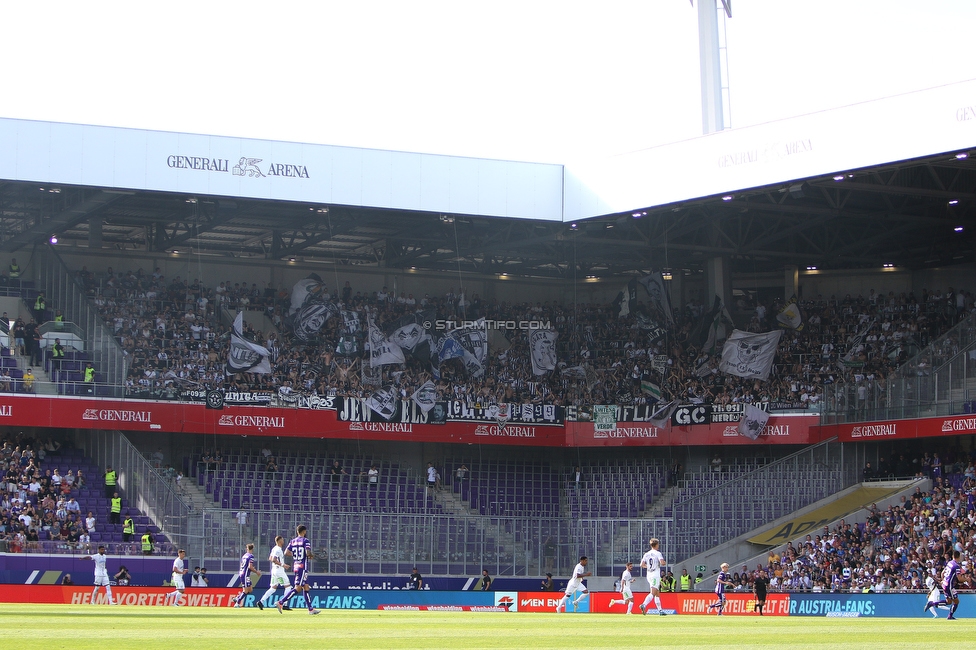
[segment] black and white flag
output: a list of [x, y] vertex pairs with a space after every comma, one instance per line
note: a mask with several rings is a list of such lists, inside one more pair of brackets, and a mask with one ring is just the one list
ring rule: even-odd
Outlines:
[[760, 436], [766, 425], [771, 414], [751, 404], [745, 404], [742, 416], [738, 426], [738, 433], [752, 440], [756, 440]]
[[402, 349], [394, 342], [388, 339], [374, 323], [372, 316], [368, 316], [368, 332], [370, 347], [370, 367], [376, 367], [393, 364], [401, 364], [405, 362], [405, 358]]
[[708, 354], [715, 354], [718, 349], [722, 346], [727, 339], [728, 332], [734, 325], [728, 310], [722, 302], [720, 308], [715, 314], [708, 326], [708, 332], [705, 340], [702, 346], [702, 351]]
[[380, 388], [366, 399], [366, 403], [369, 408], [383, 419], [388, 420], [392, 419], [397, 413], [400, 402], [399, 396], [396, 387], [392, 385], [388, 385]]
[[652, 412], [648, 420], [652, 425], [659, 429], [667, 428], [671, 420], [671, 416], [679, 406], [679, 400], [673, 400], [656, 409]]
[[343, 318], [344, 328], [347, 332], [354, 334], [358, 332], [361, 327], [359, 313], [353, 310], [342, 310], [341, 313]]
[[621, 318], [628, 316], [637, 305], [637, 279], [631, 279], [621, 292], [620, 292], [612, 303], [612, 306], [617, 309], [618, 317]]
[[648, 294], [651, 307], [662, 315], [668, 326], [674, 325], [674, 320], [669, 295], [661, 272], [656, 272], [649, 275], [642, 277], [639, 281], [644, 287]]
[[532, 368], [534, 375], [542, 375], [556, 368], [556, 353], [555, 344], [558, 333], [553, 330], [532, 330], [529, 335], [529, 344]]
[[722, 351], [722, 358], [718, 368], [722, 372], [746, 378], [758, 378], [764, 381], [767, 380], [773, 364], [778, 344], [783, 334], [783, 329], [764, 333], [755, 334], [735, 329], [726, 341]]
[[330, 297], [325, 285], [317, 274], [313, 273], [307, 277], [297, 282], [293, 287], [291, 294], [291, 303], [286, 316], [286, 321], [291, 326], [294, 337], [299, 341], [308, 342], [315, 340], [318, 336], [320, 331], [329, 319], [339, 314], [340, 310], [329, 298]]
[[433, 381], [428, 380], [415, 391], [411, 398], [414, 402], [421, 410], [425, 414], [435, 406], [437, 399], [436, 386]]
[[229, 375], [240, 372], [261, 373], [271, 373], [271, 367], [269, 359], [270, 353], [266, 348], [245, 338], [243, 334], [243, 312], [238, 312], [232, 327], [229, 352], [225, 371]]
[[802, 331], [804, 327], [802, 312], [797, 301], [796, 295], [793, 295], [776, 316], [776, 320], [780, 328]]
[[851, 363], [860, 351], [866, 336], [876, 322], [876, 318], [868, 322], [866, 326], [851, 339], [849, 345], [847, 352], [842, 359], [845, 362]]
[[484, 373], [484, 364], [487, 358], [488, 348], [488, 340], [486, 323], [483, 317], [469, 325], [452, 330], [440, 342], [439, 359], [440, 363], [453, 358], [461, 358], [470, 376], [476, 378], [481, 377]]

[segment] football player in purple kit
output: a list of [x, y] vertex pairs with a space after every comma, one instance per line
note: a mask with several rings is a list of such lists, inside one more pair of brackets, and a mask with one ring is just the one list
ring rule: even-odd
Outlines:
[[931, 600], [927, 602], [923, 611], [928, 611], [931, 607], [948, 606], [949, 612], [946, 620], [956, 620], [954, 613], [958, 607], [959, 601], [958, 595], [956, 589], [956, 584], [961, 568], [959, 561], [961, 553], [957, 550], [953, 551], [952, 558], [943, 569], [941, 587], [943, 591], [944, 595], [943, 599], [935, 602]]
[[251, 572], [255, 573], [260, 578], [261, 572], [257, 569], [253, 553], [254, 547], [253, 542], [246, 545], [246, 552], [241, 558], [239, 573], [239, 579], [241, 586], [241, 591], [234, 599], [234, 607], [240, 607], [243, 602], [245, 597], [252, 592]]
[[716, 608], [718, 609], [717, 615], [722, 616], [726, 600], [725, 591], [726, 586], [734, 586], [729, 577], [728, 571], [731, 566], [727, 563], [721, 563], [721, 570], [716, 579], [715, 592], [718, 598], [716, 602], [708, 606], [709, 611]]
[[308, 575], [308, 563], [312, 558], [312, 546], [306, 535], [307, 527], [301, 524], [297, 529], [297, 537], [290, 541], [286, 547], [284, 553], [293, 557], [294, 585], [288, 588], [277, 604], [277, 608], [280, 614], [283, 607], [293, 595], [300, 591], [303, 593], [306, 606], [310, 614], [317, 615], [321, 611], [312, 607], [312, 600], [309, 592], [310, 588], [307, 583]]

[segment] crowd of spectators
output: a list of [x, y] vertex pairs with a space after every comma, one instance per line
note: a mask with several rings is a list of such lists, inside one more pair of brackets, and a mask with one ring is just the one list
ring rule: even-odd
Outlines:
[[861, 524], [841, 522], [832, 528], [825, 526], [819, 534], [810, 534], [796, 546], [792, 543], [770, 551], [766, 562], [751, 569], [745, 566], [731, 575], [736, 591], [750, 591], [757, 576], [762, 575], [768, 578], [772, 591], [846, 592], [887, 592], [930, 591], [938, 582], [943, 568], [956, 550], [962, 553], [964, 572], [960, 578], [960, 588], [975, 588], [972, 559], [976, 550], [976, 466], [973, 459], [959, 460], [944, 467], [945, 476], [931, 464], [923, 466], [921, 457], [907, 462], [919, 475], [932, 478], [932, 491], [924, 492], [918, 487], [909, 498], [903, 497], [899, 504], [882, 509], [873, 504], [866, 522]]
[[[354, 291], [349, 282], [321, 295], [358, 318], [331, 317], [311, 344], [291, 337], [287, 322], [291, 288], [264, 288], [226, 280], [211, 288], [197, 279], [166, 279], [160, 272], [110, 270], [98, 277], [83, 269], [79, 275], [99, 310], [131, 360], [127, 391], [172, 398], [181, 390], [271, 391], [285, 396], [308, 395], [369, 396], [379, 384], [394, 384], [404, 399], [436, 374], [429, 360], [408, 356], [404, 364], [384, 366], [382, 379], [368, 369], [367, 315], [382, 329], [407, 314], [422, 312], [427, 320], [549, 321], [557, 333], [557, 369], [540, 376], [533, 374], [526, 331], [511, 330], [492, 338], [483, 376], [473, 379], [460, 359], [447, 360], [436, 369], [438, 398], [484, 403], [541, 403], [562, 405], [639, 404], [655, 401], [642, 391], [642, 378], [660, 386], [664, 399], [723, 404], [766, 401], [796, 404], [800, 408], [819, 403], [827, 385], [843, 381], [878, 392], [890, 371], [974, 309], [972, 293], [953, 290], [898, 294], [817, 298], [801, 302], [803, 330], [785, 330], [769, 381], [744, 379], [717, 371], [722, 346], [705, 351], [703, 334], [715, 319], [703, 304], [692, 301], [674, 310], [674, 326], [660, 329], [666, 318], [641, 302], [624, 318], [612, 304], [513, 303], [479, 298], [452, 289], [442, 296], [395, 294], [384, 287], [377, 291]], [[262, 332], [245, 325], [246, 335], [270, 349], [273, 373], [225, 375], [229, 327], [221, 322], [221, 309], [262, 309], [279, 331]], [[738, 328], [754, 332], [776, 329], [781, 300], [762, 305], [746, 297], [733, 306]], [[728, 334], [734, 325], [720, 315], [718, 319]]]
[[69, 468], [62, 474], [61, 468], [41, 470], [41, 462], [49, 453], [56, 452], [62, 445], [51, 438], [43, 441], [21, 435], [17, 438], [4, 440], [0, 446], [0, 466], [2, 473], [0, 484], [0, 540], [5, 541], [10, 552], [19, 552], [37, 549], [42, 539], [60, 541], [74, 548], [89, 549], [91, 533], [95, 532], [96, 520], [91, 512], [84, 514], [74, 495], [87, 481], [82, 471]]

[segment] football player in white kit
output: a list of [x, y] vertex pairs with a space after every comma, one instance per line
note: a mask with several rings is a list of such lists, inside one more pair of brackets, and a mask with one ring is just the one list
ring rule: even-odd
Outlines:
[[94, 588], [91, 596], [90, 603], [94, 605], [99, 588], [103, 586], [106, 592], [108, 604], [114, 606], [113, 596], [110, 584], [107, 568], [107, 559], [104, 546], [99, 546], [97, 550], [97, 554], [93, 556], [86, 556], [81, 559], [86, 560], [92, 560], [95, 562], [94, 575]]
[[646, 569], [646, 576], [649, 586], [649, 593], [640, 607], [641, 613], [646, 615], [649, 603], [653, 600], [659, 615], [666, 615], [661, 605], [660, 595], [661, 573], [662, 567], [666, 566], [666, 562], [662, 554], [658, 549], [659, 541], [656, 537], [649, 540], [650, 550], [646, 552], [642, 558], [640, 567]]
[[171, 583], [175, 590], [165, 596], [167, 601], [172, 596], [174, 599], [172, 605], [179, 606], [182, 594], [185, 588], [183, 576], [188, 572], [185, 566], [185, 555], [186, 553], [184, 549], [178, 549], [178, 557], [173, 561]]
[[632, 584], [635, 580], [632, 574], [633, 562], [627, 562], [626, 567], [621, 576], [619, 584], [619, 591], [623, 597], [619, 600], [611, 599], [608, 604], [611, 607], [618, 603], [627, 605], [626, 614], [632, 614], [633, 601]]
[[265, 601], [276, 592], [279, 586], [286, 589], [291, 585], [286, 571], [290, 569], [291, 565], [285, 563], [283, 548], [285, 544], [285, 539], [281, 536], [276, 536], [275, 543], [270, 550], [269, 560], [271, 564], [271, 585], [258, 602], [257, 605], [259, 609], [263, 610]]
[[565, 613], [567, 599], [571, 599], [577, 592], [583, 592], [580, 596], [572, 600], [575, 612], [580, 601], [581, 601], [589, 595], [586, 587], [582, 582], [583, 578], [590, 576], [591, 572], [586, 571], [586, 566], [588, 562], [587, 556], [581, 556], [579, 562], [575, 568], [572, 576], [567, 585], [564, 595], [557, 604], [554, 612], [559, 613], [561, 608]]

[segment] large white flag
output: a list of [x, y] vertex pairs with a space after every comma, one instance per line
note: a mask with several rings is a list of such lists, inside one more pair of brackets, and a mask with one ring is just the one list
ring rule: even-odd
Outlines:
[[384, 365], [405, 363], [405, 358], [403, 352], [399, 345], [387, 338], [375, 324], [371, 315], [368, 318], [368, 333], [370, 345], [370, 367], [374, 368]]
[[745, 404], [743, 415], [739, 423], [738, 430], [739, 434], [752, 440], [756, 440], [762, 432], [766, 425], [770, 416], [769, 413], [751, 404]]
[[555, 344], [558, 333], [553, 330], [532, 330], [529, 335], [529, 342], [531, 362], [534, 375], [542, 375], [556, 368], [556, 355]]
[[779, 330], [763, 333], [755, 334], [735, 329], [723, 347], [719, 371], [746, 378], [758, 378], [765, 381], [768, 377], [773, 364], [777, 347], [784, 331]]
[[226, 365], [226, 371], [228, 375], [240, 372], [261, 373], [271, 373], [271, 367], [269, 359], [270, 353], [265, 347], [246, 339], [243, 334], [243, 312], [239, 312], [233, 324], [231, 333], [230, 348]]

